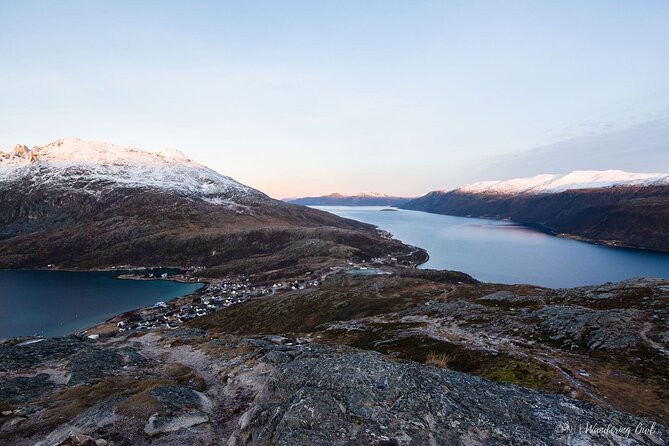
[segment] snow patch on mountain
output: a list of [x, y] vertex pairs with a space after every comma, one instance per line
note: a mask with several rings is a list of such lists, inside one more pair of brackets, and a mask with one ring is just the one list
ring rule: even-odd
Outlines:
[[604, 171], [576, 171], [566, 174], [544, 174], [526, 178], [519, 178], [508, 180], [478, 182], [443, 192], [454, 191], [472, 193], [513, 194], [527, 193], [531, 194], [548, 193], [557, 193], [569, 190], [580, 189], [603, 188], [619, 186], [638, 186], [669, 185], [669, 174], [655, 173], [631, 173], [618, 170], [608, 170]]
[[357, 195], [357, 197], [367, 197], [386, 198], [396, 198], [392, 196], [387, 194], [376, 192], [362, 192]]
[[355, 195], [346, 195], [339, 193], [332, 193], [324, 197], [339, 198], [394, 198], [401, 198], [399, 197], [393, 196], [377, 192], [362, 192]]
[[18, 144], [12, 152], [0, 152], [0, 187], [19, 181], [31, 187], [39, 186], [72, 188], [96, 194], [105, 189], [119, 187], [156, 189], [175, 192], [218, 204], [232, 196], [247, 195], [264, 196], [262, 193], [193, 161], [177, 150], [150, 152], [128, 147], [122, 147], [107, 143], [68, 138], [55, 141], [47, 145], [30, 148]]

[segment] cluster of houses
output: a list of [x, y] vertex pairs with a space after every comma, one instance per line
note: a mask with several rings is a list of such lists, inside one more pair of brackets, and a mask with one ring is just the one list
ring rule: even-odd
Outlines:
[[[208, 284], [202, 289], [193, 294], [167, 302], [159, 302], [154, 305], [118, 316], [107, 323], [112, 332], [125, 332], [129, 330], [148, 330], [156, 328], [176, 328], [188, 321], [243, 302], [249, 299], [273, 295], [278, 292], [283, 292], [319, 286], [320, 282], [332, 274], [357, 272], [377, 274], [392, 274], [372, 267], [396, 264], [397, 259], [389, 256], [372, 259], [368, 262], [355, 263], [350, 261], [344, 266], [333, 266], [328, 273], [320, 275], [319, 279], [314, 279], [311, 272], [305, 274], [305, 278], [266, 285], [255, 285], [245, 276], [215, 280], [207, 280]], [[202, 268], [192, 267], [186, 275], [163, 269], [146, 269], [143, 273], [141, 268], [126, 266], [120, 266], [112, 269], [128, 273], [122, 274], [119, 278], [151, 280], [159, 279], [180, 280], [187, 282], [203, 282], [207, 279], [192, 278]], [[89, 339], [97, 339], [99, 334], [88, 334]], [[85, 330], [81, 335], [87, 335]]]
[[212, 282], [202, 290], [185, 299], [176, 299], [168, 303], [159, 302], [152, 306], [134, 312], [124, 317], [116, 324], [119, 332], [124, 332], [128, 330], [147, 330], [155, 328], [175, 328], [192, 319], [204, 316], [213, 312], [245, 301], [251, 298], [270, 296], [277, 292], [302, 289], [318, 286], [319, 280], [299, 280], [288, 282], [275, 283], [270, 286], [254, 286], [249, 283], [249, 279], [233, 279]]

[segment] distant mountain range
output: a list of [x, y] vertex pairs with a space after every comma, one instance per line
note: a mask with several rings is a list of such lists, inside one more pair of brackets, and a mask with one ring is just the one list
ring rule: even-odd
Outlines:
[[669, 251], [669, 174], [638, 174], [611, 170], [607, 171], [575, 171], [568, 174], [546, 175], [502, 181], [488, 181], [476, 183], [449, 190], [435, 191], [400, 205], [401, 208], [449, 215], [503, 219], [540, 226], [551, 233], [607, 245]]
[[[669, 139], [669, 115], [665, 112], [656, 115], [653, 119], [623, 127], [609, 126], [603, 123], [599, 129], [591, 127], [589, 132], [577, 131], [580, 135], [548, 145], [536, 147], [528, 150], [505, 154], [489, 158], [484, 162], [479, 162], [457, 172], [461, 177], [477, 178], [511, 178], [532, 175], [547, 172], [570, 172], [576, 170], [601, 170], [604, 165], [608, 169], [618, 169], [637, 172], [669, 171], [669, 151], [666, 146]], [[457, 180], [454, 184], [463, 184]]]
[[337, 193], [316, 197], [309, 197], [290, 199], [284, 200], [289, 203], [310, 206], [326, 206], [330, 205], [349, 206], [397, 206], [401, 204], [409, 202], [412, 198], [393, 196], [372, 192], [368, 193], [362, 193], [355, 195], [344, 195]]
[[230, 272], [311, 270], [315, 265], [336, 258], [367, 258], [395, 253], [400, 256], [418, 251], [399, 242], [380, 235], [373, 226], [305, 207], [285, 203], [192, 161], [177, 151], [153, 152], [76, 139], [62, 139], [43, 146], [30, 148], [20, 145], [8, 153], [0, 152], [0, 268], [21, 268], [44, 267], [50, 264], [65, 268], [96, 268], [120, 265], [198, 267], [206, 268], [210, 276]]
[[463, 186], [453, 190], [470, 193], [509, 194], [518, 194], [525, 193], [530, 194], [553, 193], [563, 192], [569, 190], [619, 187], [669, 185], [669, 174], [653, 173], [631, 173], [618, 170], [609, 170], [605, 171], [576, 171], [566, 174], [544, 174], [526, 178], [519, 178], [501, 181], [484, 181]]

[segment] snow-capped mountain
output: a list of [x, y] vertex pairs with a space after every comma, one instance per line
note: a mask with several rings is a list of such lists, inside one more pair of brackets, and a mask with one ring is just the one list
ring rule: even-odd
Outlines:
[[254, 271], [312, 270], [314, 262], [321, 262], [334, 250], [344, 256], [369, 258], [390, 254], [398, 258], [418, 251], [395, 240], [390, 240], [378, 234], [375, 227], [314, 209], [286, 204], [193, 161], [177, 151], [150, 152], [99, 142], [64, 139], [46, 145], [30, 148], [20, 145], [7, 153], [0, 153], [0, 268], [28, 268], [37, 267], [96, 268], [123, 265], [197, 267], [209, 268], [211, 276]]
[[361, 192], [361, 193], [354, 195], [354, 197], [367, 198], [367, 197], [384, 198], [396, 198], [396, 197], [378, 192]]
[[604, 171], [576, 171], [566, 174], [544, 174], [526, 178], [519, 178], [508, 180], [478, 182], [452, 189], [460, 192], [471, 193], [516, 194], [523, 193], [537, 194], [542, 193], [557, 193], [569, 190], [603, 188], [621, 186], [640, 186], [663, 185], [669, 184], [669, 174], [653, 173], [631, 173], [618, 170], [608, 170]]
[[435, 191], [398, 206], [402, 208], [450, 215], [511, 220], [527, 224], [539, 225], [549, 232], [603, 244], [669, 251], [669, 174], [649, 173], [632, 173], [616, 170], [601, 171], [576, 171], [566, 174], [551, 174], [501, 181], [484, 181], [449, 190]]
[[55, 141], [46, 145], [30, 148], [18, 144], [11, 153], [0, 152], [0, 186], [19, 181], [26, 187], [76, 188], [80, 191], [95, 194], [114, 188], [142, 188], [172, 192], [218, 204], [222, 204], [231, 199], [242, 196], [265, 197], [262, 193], [193, 161], [177, 150], [150, 152], [128, 147], [122, 147], [102, 142], [86, 141], [74, 137]]

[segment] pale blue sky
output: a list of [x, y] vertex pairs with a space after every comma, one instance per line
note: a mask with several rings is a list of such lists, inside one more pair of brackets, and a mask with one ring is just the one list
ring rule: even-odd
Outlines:
[[[277, 197], [371, 190], [411, 196], [469, 181], [505, 177], [510, 171], [489, 172], [481, 179], [480, 166], [538, 147], [593, 134], [613, 132], [667, 116], [669, 101], [669, 1], [403, 1], [246, 1], [242, 2], [96, 1], [5, 1], [0, 1], [0, 148], [7, 149], [19, 142], [34, 145], [71, 135], [154, 150], [175, 146], [202, 163]], [[662, 150], [647, 166], [669, 170]], [[609, 168], [612, 160], [602, 155], [601, 169]], [[529, 165], [527, 175], [534, 174], [539, 165]]]

